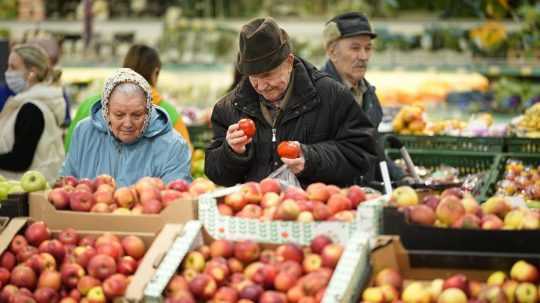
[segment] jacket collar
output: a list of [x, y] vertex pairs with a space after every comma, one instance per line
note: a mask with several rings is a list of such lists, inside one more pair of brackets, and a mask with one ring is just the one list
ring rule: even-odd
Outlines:
[[[299, 58], [295, 57], [293, 65], [294, 71], [292, 80], [293, 82], [293, 89], [292, 94], [285, 109], [285, 120], [288, 113], [300, 114], [316, 106], [319, 102], [315, 86], [314, 81], [323, 76], [314, 66]], [[263, 119], [259, 104], [259, 96], [250, 83], [249, 78], [245, 76], [234, 91], [233, 106], [249, 115]]]

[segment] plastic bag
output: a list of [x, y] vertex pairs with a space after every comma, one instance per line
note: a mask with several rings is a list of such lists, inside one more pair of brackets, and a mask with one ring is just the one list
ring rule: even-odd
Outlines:
[[287, 166], [284, 163], [283, 165], [271, 173], [268, 177], [268, 178], [272, 178], [280, 180], [288, 186], [293, 186], [302, 188], [301, 187], [301, 185], [299, 181], [293, 172], [289, 170]]

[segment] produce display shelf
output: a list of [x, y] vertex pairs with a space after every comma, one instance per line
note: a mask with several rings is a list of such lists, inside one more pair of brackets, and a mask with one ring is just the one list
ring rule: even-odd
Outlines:
[[504, 143], [504, 139], [497, 137], [474, 137], [452, 136], [441, 135], [433, 136], [425, 136], [407, 135], [393, 134], [400, 140], [407, 149], [429, 150], [446, 151], [482, 152], [488, 152], [497, 153], [503, 151]]
[[540, 138], [526, 138], [510, 137], [506, 137], [505, 140], [505, 151], [512, 153], [540, 153]]
[[212, 140], [213, 134], [212, 130], [209, 126], [205, 125], [193, 125], [195, 126], [191, 126], [187, 127], [190, 137], [190, 139], [194, 148], [197, 148], [204, 149], [208, 143]]
[[[430, 150], [409, 150], [410, 157], [416, 166], [422, 166], [430, 169], [445, 165], [458, 169], [460, 178], [462, 176], [484, 172], [485, 173], [480, 182], [472, 193], [477, 197], [483, 197], [493, 173], [494, 165], [497, 163], [498, 153], [474, 152], [457, 152]], [[387, 155], [393, 160], [401, 158], [399, 150], [391, 149], [387, 151]]]
[[493, 171], [487, 184], [484, 191], [484, 198], [488, 198], [494, 195], [497, 191], [497, 184], [504, 176], [506, 164], [509, 159], [522, 161], [526, 165], [540, 165], [540, 154], [533, 154], [529, 155], [520, 153], [506, 153], [508, 154], [503, 154], [499, 157], [498, 157], [497, 161], [493, 167]]

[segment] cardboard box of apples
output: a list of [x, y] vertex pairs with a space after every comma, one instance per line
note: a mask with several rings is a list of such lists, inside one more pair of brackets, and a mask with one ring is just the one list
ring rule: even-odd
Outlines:
[[382, 236], [378, 238], [378, 245], [373, 250], [370, 257], [371, 275], [366, 276], [363, 280], [363, 290], [359, 302], [379, 303], [388, 302], [419, 303], [427, 303], [432, 302], [449, 303], [485, 302], [492, 303], [529, 302], [533, 303], [539, 301], [540, 256], [503, 254], [457, 254], [450, 252], [410, 251], [404, 248], [397, 237]]
[[406, 248], [421, 250], [440, 250], [517, 253], [540, 253], [540, 245], [530, 240], [540, 237], [540, 211], [528, 208], [524, 205], [515, 205], [511, 199], [501, 196], [491, 197], [481, 204], [469, 193], [458, 188], [445, 189], [441, 194], [428, 194], [420, 195], [410, 187], [397, 188], [392, 194], [389, 206], [383, 208], [383, 234], [398, 234]]
[[142, 301], [142, 289], [154, 272], [154, 263], [167, 251], [176, 235], [181, 231], [182, 225], [168, 224], [158, 232], [148, 232], [130, 233], [111, 231], [97, 231], [72, 228], [78, 224], [68, 219], [61, 221], [47, 222], [26, 218], [14, 218], [0, 234], [0, 302], [26, 302], [49, 303], [57, 302], [68, 303], [75, 302], [104, 303], [123, 298], [135, 301]]
[[357, 186], [341, 189], [335, 186], [321, 183], [315, 183], [308, 186], [306, 190], [281, 183], [276, 179], [266, 179], [259, 182], [252, 182], [220, 190], [201, 196], [199, 200], [199, 219], [212, 236], [219, 239], [224, 238], [234, 240], [251, 240], [274, 243], [283, 243], [292, 242], [307, 245], [316, 234], [326, 234], [345, 242], [357, 228], [372, 236], [378, 234], [382, 203], [383, 199], [380, 194], [370, 189]]
[[113, 178], [106, 175], [101, 175], [94, 180], [84, 179], [78, 180], [72, 177], [66, 177], [49, 191], [32, 193], [29, 198], [30, 216], [40, 220], [52, 221], [69, 219], [77, 223], [80, 228], [100, 230], [106, 226], [110, 229], [110, 224], [114, 224], [114, 230], [121, 231], [159, 230], [165, 223], [183, 223], [196, 218], [197, 197], [202, 193], [214, 190], [215, 186], [211, 181], [204, 179], [196, 179], [190, 184], [182, 180], [177, 180], [167, 184], [158, 178], [144, 177], [132, 186], [118, 188]]
[[185, 225], [184, 235], [178, 245], [171, 253], [182, 251], [186, 252], [182, 257], [182, 262], [167, 284], [163, 284], [163, 289], [145, 291], [147, 298], [159, 299], [148, 295], [152, 292], [165, 298], [165, 302], [182, 302], [186, 303], [205, 302], [242, 303], [333, 302], [353, 302], [358, 290], [357, 286], [363, 270], [367, 266], [368, 246], [367, 239], [359, 235], [346, 242], [340, 242], [323, 235], [316, 236], [309, 245], [287, 244], [272, 244], [248, 240], [234, 241], [213, 238], [205, 232], [201, 223], [193, 221]]

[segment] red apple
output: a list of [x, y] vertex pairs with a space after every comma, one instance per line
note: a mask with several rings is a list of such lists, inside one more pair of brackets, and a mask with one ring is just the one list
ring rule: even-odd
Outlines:
[[100, 175], [95, 178], [95, 186], [98, 187], [103, 184], [107, 184], [113, 187], [114, 188], [116, 187], [116, 183], [114, 179], [114, 178], [109, 175], [103, 174], [104, 175]]
[[323, 266], [334, 269], [337, 264], [343, 252], [343, 246], [342, 246], [338, 244], [330, 244], [326, 246], [325, 246], [321, 254], [321, 255], [323, 262]]
[[155, 200], [160, 201], [161, 197], [161, 193], [160, 192], [157, 188], [153, 187], [151, 188], [146, 188], [141, 191], [138, 192], [140, 201], [143, 205], [145, 201]]
[[133, 196], [131, 189], [128, 187], [122, 187], [117, 189], [114, 193], [114, 201], [121, 207], [128, 208], [128, 209], [133, 207], [135, 203], [135, 199]]
[[182, 276], [178, 275], [174, 275], [169, 282], [167, 286], [166, 290], [169, 295], [174, 293], [180, 290], [189, 290], [189, 285], [185, 278]]
[[21, 251], [20, 250], [16, 257], [18, 262], [21, 263], [25, 262], [26, 261], [32, 257], [34, 255], [38, 254], [38, 249], [37, 249], [33, 246], [27, 245], [29, 246], [24, 247]]
[[102, 287], [105, 294], [108, 299], [112, 300], [115, 298], [123, 296], [128, 285], [127, 277], [121, 274], [114, 274], [107, 278], [103, 283]]
[[187, 254], [183, 263], [183, 267], [186, 269], [192, 269], [196, 271], [197, 272], [202, 272], [204, 269], [206, 263], [205, 260], [204, 256], [200, 252], [196, 251], [192, 251]]
[[301, 265], [297, 262], [289, 260], [283, 262], [278, 264], [278, 268], [277, 269], [279, 273], [285, 273], [294, 277], [299, 278], [302, 274], [303, 270]]
[[61, 273], [63, 285], [71, 289], [77, 287], [77, 283], [78, 283], [80, 278], [84, 276], [85, 272], [84, 268], [79, 265], [80, 264], [72, 263], [65, 263], [67, 264], [63, 264], [60, 271]]
[[100, 203], [110, 205], [114, 203], [115, 203], [114, 194], [112, 187], [108, 186], [104, 186], [102, 185], [97, 191], [93, 193], [93, 196], [96, 203]]
[[54, 289], [48, 288], [38, 288], [34, 293], [34, 297], [37, 303], [55, 303], [59, 302], [60, 298], [58, 293]]
[[467, 295], [469, 294], [469, 284], [468, 280], [466, 276], [462, 274], [455, 274], [445, 280], [443, 286], [443, 290], [451, 288], [455, 288], [460, 289]]
[[82, 191], [76, 190], [70, 194], [70, 206], [72, 210], [79, 211], [84, 211], [88, 212], [92, 208], [95, 203], [94, 197], [92, 193], [86, 191]]
[[156, 199], [152, 199], [148, 200], [143, 200], [142, 205], [144, 215], [145, 214], [158, 214], [162, 209], [162, 205], [160, 201]]
[[264, 195], [265, 194], [271, 192], [278, 194], [281, 192], [281, 186], [278, 180], [270, 178], [266, 178], [261, 181], [260, 184], [261, 193]]
[[320, 183], [313, 183], [309, 185], [306, 189], [307, 194], [309, 200], [319, 201], [322, 202], [326, 202], [330, 196], [328, 191], [327, 188], [326, 184], [322, 183], [318, 182]]
[[8, 269], [1, 267], [0, 268], [0, 287], [7, 285], [10, 280], [11, 273], [10, 272]]
[[287, 260], [296, 261], [294, 262], [302, 263], [304, 256], [304, 254], [300, 246], [299, 246], [295, 244], [289, 243], [288, 244], [284, 244], [277, 247], [276, 252], [277, 260], [281, 262]]
[[85, 184], [90, 188], [91, 192], [94, 192], [96, 189], [96, 184], [93, 180], [86, 178], [81, 178], [83, 179], [79, 179], [77, 186], [81, 184]]
[[112, 242], [110, 243], [105, 243], [98, 245], [96, 245], [97, 249], [97, 254], [103, 254], [111, 256], [111, 257], [116, 260], [124, 255], [124, 251], [121, 244], [120, 244], [116, 242]]
[[41, 243], [39, 247], [39, 252], [51, 254], [55, 259], [57, 263], [58, 264], [62, 263], [63, 260], [66, 254], [65, 248], [63, 244], [59, 240], [55, 239], [51, 239], [53, 240], [47, 240]]
[[62, 186], [70, 186], [75, 187], [78, 183], [78, 179], [73, 176], [65, 176], [60, 179], [60, 181], [61, 181], [59, 185]]
[[243, 195], [245, 200], [249, 203], [253, 203], [257, 204], [261, 202], [262, 196], [261, 189], [259, 183], [255, 182], [247, 182], [241, 186], [240, 191]]
[[276, 219], [281, 220], [296, 220], [298, 216], [300, 213], [300, 208], [297, 202], [291, 199], [285, 199], [278, 207], [275, 215]]
[[378, 286], [389, 285], [393, 287], [397, 290], [401, 289], [403, 284], [403, 280], [400, 273], [396, 270], [392, 268], [386, 268], [382, 270], [375, 276], [375, 286]]
[[37, 287], [40, 288], [50, 288], [56, 291], [59, 291], [62, 285], [62, 280], [61, 273], [57, 271], [53, 270], [46, 270], [41, 273], [38, 280]]
[[434, 210], [430, 207], [424, 204], [418, 204], [409, 207], [409, 217], [411, 221], [412, 222], [417, 224], [426, 225], [432, 225], [434, 224], [436, 220], [436, 216]]
[[48, 196], [48, 200], [54, 205], [56, 209], [64, 209], [68, 208], [69, 204], [70, 201], [68, 192], [63, 188], [61, 187], [57, 187], [59, 188], [55, 188], [49, 192]]
[[172, 181], [168, 184], [167, 188], [173, 190], [181, 192], [187, 192], [189, 189], [189, 183], [186, 181], [182, 179], [178, 179], [173, 181]]
[[175, 190], [169, 189], [170, 190], [165, 190], [161, 191], [161, 200], [165, 208], [167, 207], [172, 203], [179, 200], [180, 199], [185, 196], [182, 193]]
[[235, 289], [231, 287], [223, 286], [218, 289], [213, 298], [212, 302], [219, 303], [237, 303], [238, 299], [238, 293]]
[[450, 194], [448, 197], [442, 198], [436, 210], [436, 215], [438, 220], [447, 225], [451, 225], [455, 222], [462, 216], [465, 214], [465, 209], [460, 199]]
[[203, 273], [198, 275], [189, 282], [189, 287], [190, 291], [194, 294], [196, 298], [203, 299], [207, 300], [213, 297], [217, 289], [217, 285], [215, 281], [214, 281], [212, 277]]
[[320, 255], [316, 254], [308, 254], [304, 259], [302, 265], [303, 263], [303, 268], [306, 273], [309, 273], [318, 270], [322, 265], [322, 259]]
[[[215, 282], [219, 285], [223, 284], [228, 277], [230, 272], [228, 267], [227, 262], [224, 258], [223, 260], [211, 259], [206, 265], [204, 272], [213, 278]], [[220, 258], [222, 257], [217, 257]]]
[[253, 302], [257, 302], [264, 291], [264, 290], [260, 285], [254, 284], [251, 284], [243, 286], [239, 292], [239, 298], [242, 299], [247, 299], [252, 301]]
[[62, 230], [58, 236], [58, 240], [64, 244], [66, 244], [77, 245], [79, 241], [79, 237], [77, 231], [73, 228], [68, 228], [63, 230]]
[[440, 197], [436, 195], [426, 195], [422, 200], [422, 204], [423, 204], [433, 209], [433, 211], [435, 211], [440, 201]]
[[325, 246], [334, 242], [327, 236], [325, 235], [320, 234], [322, 235], [318, 235], [314, 238], [313, 239], [310, 244], [310, 247], [313, 253], [320, 254], [321, 254]]
[[325, 275], [319, 272], [312, 272], [303, 277], [301, 285], [302, 285], [303, 289], [307, 296], [315, 296], [319, 290], [323, 289], [327, 286], [329, 282], [329, 278]]
[[10, 250], [16, 255], [17, 254], [27, 246], [28, 244], [27, 240], [21, 235], [16, 235], [11, 242], [10, 246]]
[[262, 208], [258, 205], [252, 204], [247, 204], [241, 211], [236, 214], [236, 216], [240, 218], [251, 219], [258, 219], [262, 216], [263, 212]]
[[344, 195], [340, 193], [335, 194], [331, 195], [327, 202], [329, 209], [332, 214], [335, 214], [342, 211], [351, 209], [352, 205], [352, 202]]
[[75, 262], [80, 265], [86, 268], [91, 258], [92, 259], [96, 254], [97, 256], [97, 251], [94, 247], [90, 246], [79, 246], [74, 249], [74, 252]]
[[245, 241], [240, 241], [235, 244], [234, 249], [234, 257], [240, 261], [246, 264], [254, 261], [258, 259], [260, 255], [260, 249], [258, 244], [252, 241], [247, 240]]
[[129, 236], [124, 237], [121, 242], [123, 248], [126, 254], [136, 259], [141, 259], [144, 255], [146, 251], [146, 246], [144, 242], [141, 238], [131, 235], [127, 235]]
[[103, 280], [110, 276], [116, 272], [116, 264], [114, 259], [108, 255], [98, 254], [91, 259], [88, 264], [88, 273], [92, 276], [101, 280]]
[[281, 201], [281, 196], [278, 194], [274, 192], [268, 192], [264, 194], [261, 201], [261, 205], [263, 208], [276, 207], [278, 206]]
[[45, 222], [41, 221], [38, 221], [31, 224], [27, 227], [25, 233], [24, 231], [24, 236], [25, 236], [28, 243], [37, 247], [42, 242], [46, 240], [49, 240], [51, 236], [51, 233]]
[[332, 213], [327, 205], [322, 203], [316, 203], [313, 209], [313, 215], [315, 220], [318, 221], [323, 221], [329, 219], [332, 215]]
[[133, 257], [129, 256], [122, 256], [118, 261], [117, 268], [117, 272], [128, 276], [133, 274], [135, 273], [138, 266], [138, 262]]
[[11, 271], [15, 266], [16, 264], [16, 258], [14, 254], [10, 251], [6, 251], [1, 255], [0, 260], [0, 267], [3, 267]]
[[364, 190], [359, 186], [358, 185], [354, 185], [350, 187], [349, 187], [346, 194], [347, 198], [351, 201], [353, 210], [354, 209], [356, 209], [359, 204], [365, 201], [366, 201], [366, 194]]
[[103, 244], [109, 243], [110, 244], [115, 242], [120, 245], [120, 241], [119, 237], [114, 234], [110, 232], [106, 232], [100, 236], [95, 240], [94, 246], [97, 247]]
[[79, 291], [81, 295], [86, 296], [91, 288], [101, 285], [101, 281], [94, 277], [86, 275], [80, 278], [77, 284], [77, 290]]
[[308, 200], [308, 196], [306, 192], [303, 189], [291, 186], [287, 188], [284, 195], [283, 200], [287, 199], [291, 199], [297, 201], [299, 201]]
[[214, 241], [210, 244], [210, 252], [212, 257], [219, 257], [230, 258], [234, 253], [234, 245], [231, 241], [219, 239]]
[[33, 270], [29, 267], [25, 265], [17, 265], [11, 273], [10, 283], [18, 287], [24, 287], [30, 289], [34, 289], [36, 285], [37, 279], [36, 275]]
[[225, 204], [220, 203], [219, 205], [218, 203], [218, 210], [221, 215], [228, 216], [233, 216], [234, 214], [234, 213], [233, 209], [229, 206]]
[[274, 291], [265, 291], [261, 296], [259, 302], [260, 303], [287, 303], [287, 299], [286, 295], [280, 292]]
[[91, 208], [90, 212], [99, 213], [110, 213], [112, 212], [111, 205], [103, 203], [97, 203]]
[[224, 201], [225, 205], [231, 207], [233, 211], [239, 211], [248, 203], [244, 196], [242, 192], [235, 192], [225, 196]]

